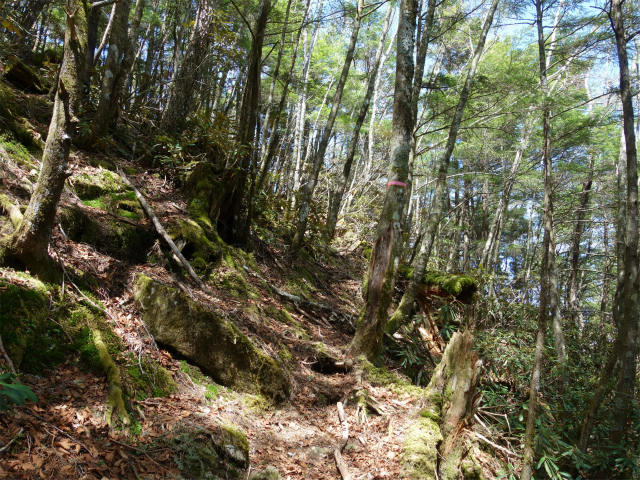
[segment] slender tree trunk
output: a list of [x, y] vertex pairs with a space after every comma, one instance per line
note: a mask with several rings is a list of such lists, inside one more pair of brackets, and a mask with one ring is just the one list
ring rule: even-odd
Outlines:
[[585, 218], [593, 179], [594, 158], [591, 154], [589, 162], [589, 170], [586, 180], [583, 182], [579, 200], [577, 223], [576, 223], [572, 237], [571, 256], [571, 269], [568, 284], [568, 308], [570, 316], [578, 332], [582, 332], [582, 315], [579, 309], [579, 282], [580, 276], [579, 272], [580, 262], [580, 246], [584, 229]]
[[176, 76], [171, 88], [166, 107], [163, 112], [160, 127], [166, 133], [179, 133], [184, 126], [185, 120], [192, 111], [193, 101], [193, 94], [196, 88], [196, 84], [200, 76], [201, 67], [209, 51], [214, 25], [211, 15], [213, 11], [213, 0], [199, 0], [195, 21], [180, 67], [176, 71]]
[[101, 88], [99, 103], [93, 122], [93, 132], [95, 136], [100, 137], [105, 135], [111, 122], [117, 113], [119, 105], [120, 87], [123, 82], [117, 79], [127, 74], [123, 66], [124, 54], [129, 48], [129, 41], [127, 33], [129, 14], [131, 7], [131, 0], [121, 0], [117, 3], [113, 17], [113, 25], [109, 41], [109, 46]]
[[[532, 476], [535, 457], [535, 425], [538, 412], [538, 394], [542, 369], [542, 360], [544, 349], [545, 335], [549, 316], [552, 316], [556, 352], [559, 361], [564, 364], [565, 359], [564, 342], [560, 320], [558, 314], [557, 278], [556, 274], [553, 208], [553, 175], [551, 141], [551, 109], [547, 76], [548, 63], [543, 26], [543, 0], [536, 0], [536, 19], [538, 38], [540, 80], [539, 80], [543, 104], [542, 111], [543, 141], [542, 160], [544, 168], [544, 212], [543, 216], [544, 226], [543, 254], [541, 272], [541, 282], [537, 337], [535, 355], [530, 387], [529, 405], [525, 433], [525, 444], [521, 480], [529, 480]], [[562, 3], [558, 7], [559, 14]]]
[[496, 251], [499, 247], [500, 239], [502, 232], [502, 227], [504, 218], [509, 202], [512, 189], [517, 177], [517, 173], [525, 151], [528, 147], [530, 136], [533, 130], [533, 116], [529, 115], [525, 121], [521, 139], [508, 176], [504, 183], [505, 187], [496, 212], [493, 217], [490, 225], [480, 261], [480, 265], [492, 272], [494, 265], [490, 264], [491, 252]]
[[632, 419], [637, 363], [638, 302], [639, 289], [638, 266], [638, 182], [637, 159], [633, 104], [628, 67], [627, 49], [621, 0], [612, 0], [610, 17], [616, 40], [620, 72], [620, 88], [623, 111], [623, 127], [625, 135], [627, 158], [627, 196], [626, 200], [627, 218], [625, 245], [625, 253], [626, 277], [623, 288], [622, 305], [618, 310], [622, 310], [620, 333], [624, 330], [628, 330], [624, 338], [622, 351], [620, 357], [620, 371], [613, 404], [616, 405], [616, 413], [613, 418], [609, 439], [610, 443], [616, 445], [625, 439], [628, 422]]
[[387, 330], [392, 333], [403, 324], [410, 315], [418, 288], [423, 278], [439, 225], [444, 205], [444, 193], [450, 159], [454, 149], [463, 114], [468, 100], [472, 84], [484, 47], [486, 39], [500, 0], [493, 0], [482, 29], [475, 52], [470, 63], [465, 83], [462, 89], [449, 131], [446, 147], [438, 162], [438, 170], [432, 208], [426, 223], [426, 227], [421, 246], [412, 276], [398, 307], [387, 325]]
[[[127, 47], [124, 52], [122, 67], [124, 78], [121, 88], [118, 90], [119, 100], [126, 99], [133, 80], [133, 74], [134, 68], [141, 54], [144, 41], [139, 46], [140, 31], [140, 27], [144, 10], [146, 4], [146, 0], [136, 0], [136, 5], [132, 22], [128, 31], [128, 40]], [[151, 25], [148, 26], [147, 32], [151, 31]]]
[[66, 13], [63, 61], [61, 65], [52, 118], [42, 158], [42, 165], [35, 188], [20, 226], [0, 246], [0, 259], [6, 261], [14, 259], [26, 266], [29, 270], [40, 277], [50, 279], [57, 276], [55, 265], [47, 253], [58, 204], [66, 179], [70, 174], [67, 168], [71, 142], [78, 119], [77, 115], [80, 105], [87, 44], [87, 2], [80, 0], [69, 0]]
[[403, 210], [413, 121], [411, 113], [411, 103], [413, 86], [414, 66], [415, 31], [417, 8], [415, 0], [401, 0], [397, 39], [396, 72], [390, 153], [390, 163], [387, 188], [384, 202], [371, 255], [364, 291], [365, 303], [358, 324], [355, 336], [349, 348], [352, 354], [364, 354], [370, 359], [377, 362], [382, 351], [382, 338], [387, 319], [393, 289], [395, 268], [393, 261], [396, 257], [395, 250], [402, 234], [401, 218]]
[[[365, 181], [369, 179], [370, 171], [373, 164], [374, 150], [374, 135], [377, 106], [379, 96], [381, 75], [376, 76], [376, 82], [374, 88], [374, 92], [371, 109], [371, 116], [369, 125], [368, 140], [368, 155], [363, 171], [363, 177]], [[379, 64], [384, 65], [387, 58], [394, 43], [392, 39]]]
[[294, 251], [301, 247], [304, 239], [312, 197], [317, 183], [318, 176], [323, 164], [326, 151], [333, 128], [354, 54], [362, 17], [362, 12], [364, 5], [364, 0], [358, 0], [356, 16], [354, 20], [351, 37], [340, 78], [337, 85], [333, 100], [332, 108], [328, 118], [317, 149], [314, 153], [308, 180], [302, 189], [301, 200], [298, 209], [298, 218], [296, 232], [290, 248]]
[[263, 45], [267, 22], [272, 6], [271, 0], [261, 0], [253, 29], [252, 43], [248, 58], [248, 68], [245, 88], [239, 115], [237, 142], [242, 146], [235, 158], [233, 163], [226, 173], [227, 177], [219, 205], [218, 225], [221, 236], [229, 243], [245, 245], [248, 232], [248, 225], [251, 221], [249, 209], [247, 218], [242, 218], [242, 213], [247, 179], [250, 172], [252, 161], [255, 161], [254, 150], [254, 145], [260, 118], [260, 79]]
[[86, 54], [86, 62], [83, 80], [84, 84], [84, 92], [86, 96], [90, 93], [91, 78], [95, 66], [94, 61], [95, 51], [97, 47], [99, 22], [102, 14], [102, 10], [101, 7], [90, 8], [87, 18], [88, 30], [88, 44]]
[[352, 165], [359, 139], [361, 128], [365, 121], [373, 95], [377, 79], [379, 68], [384, 50], [391, 17], [393, 9], [389, 6], [374, 60], [371, 69], [367, 89], [355, 124], [353, 136], [351, 138], [347, 149], [347, 153], [342, 174], [339, 178], [335, 190], [329, 193], [330, 202], [327, 215], [327, 221], [325, 233], [327, 243], [333, 239], [344, 192], [348, 183]]
[[285, 15], [280, 42], [280, 46], [275, 66], [273, 71], [272, 78], [269, 90], [269, 95], [266, 104], [266, 110], [263, 125], [263, 129], [260, 141], [260, 158], [265, 158], [266, 153], [268, 133], [270, 126], [271, 109], [274, 98], [275, 87], [277, 82], [283, 54], [285, 47], [286, 36], [289, 25], [289, 18], [292, 0], [288, 0]]

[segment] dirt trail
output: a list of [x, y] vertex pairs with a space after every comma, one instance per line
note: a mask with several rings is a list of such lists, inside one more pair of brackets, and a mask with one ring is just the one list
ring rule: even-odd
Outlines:
[[[160, 265], [134, 265], [99, 252], [91, 245], [74, 243], [57, 228], [53, 238], [53, 253], [62, 259], [67, 269], [90, 274], [99, 281], [94, 293], [103, 301], [113, 332], [121, 338], [134, 363], [147, 356], [157, 360], [170, 371], [180, 390], [172, 396], [129, 401], [135, 425], [130, 434], [110, 429], [104, 421], [106, 390], [105, 379], [79, 370], [73, 359], [42, 377], [24, 376], [22, 381], [33, 388], [40, 403], [16, 408], [15, 414], [0, 414], [0, 447], [10, 446], [0, 453], [0, 478], [73, 478], [92, 479], [179, 478], [181, 463], [187, 454], [174, 439], [184, 431], [201, 427], [212, 431], [231, 422], [249, 438], [250, 466], [240, 473], [242, 479], [273, 464], [284, 479], [340, 479], [332, 452], [342, 433], [335, 402], [345, 402], [350, 437], [342, 457], [353, 479], [401, 479], [400, 452], [406, 429], [420, 407], [420, 399], [401, 389], [372, 385], [366, 375], [359, 377], [355, 369], [345, 373], [322, 365], [309, 346], [321, 341], [330, 355], [341, 359], [351, 338], [355, 314], [360, 306], [360, 280], [365, 260], [357, 255], [332, 254], [329, 261], [307, 259], [305, 267], [318, 280], [309, 286], [309, 300], [327, 305], [344, 315], [323, 314], [293, 305], [269, 289], [255, 275], [246, 278], [259, 293], [256, 299], [239, 299], [215, 284], [213, 298], [203, 294], [186, 278], [173, 274]], [[224, 312], [244, 333], [273, 353], [283, 343], [291, 353], [292, 394], [288, 402], [275, 408], [248, 401], [247, 397], [220, 387], [215, 398], [183, 372], [186, 364], [154, 342], [141, 321], [141, 314], [131, 295], [131, 281], [137, 271], [178, 286], [191, 296]], [[163, 224], [169, 216], [184, 216], [188, 206], [174, 191], [165, 177], [146, 173], [131, 177], [143, 190]], [[283, 252], [263, 243], [254, 252], [261, 276], [284, 291], [295, 274], [296, 263]], [[265, 316], [246, 315], [247, 306], [287, 308], [299, 326], [291, 326]], [[365, 389], [379, 407], [360, 423], [361, 411], [349, 397], [358, 389]], [[226, 478], [232, 478], [236, 468], [221, 459]], [[66, 191], [62, 204], [78, 204], [72, 193]], [[19, 283], [20, 279], [7, 269], [0, 271], [3, 277]], [[64, 287], [81, 302], [81, 297], [69, 283]], [[301, 276], [299, 281], [311, 284]]]

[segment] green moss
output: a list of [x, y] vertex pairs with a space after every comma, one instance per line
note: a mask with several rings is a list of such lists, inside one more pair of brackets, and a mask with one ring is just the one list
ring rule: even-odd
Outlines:
[[222, 186], [219, 181], [218, 176], [211, 165], [203, 162], [197, 165], [193, 170], [187, 179], [187, 189], [189, 197], [188, 205], [190, 217], [195, 221], [203, 228], [211, 232], [215, 231], [209, 215], [210, 202], [212, 198], [216, 198], [218, 194], [222, 191]]
[[258, 293], [253, 286], [249, 285], [243, 275], [237, 271], [233, 270], [226, 273], [222, 278], [222, 282], [228, 293], [237, 298], [249, 298], [256, 299], [259, 297]]
[[139, 400], [143, 400], [150, 397], [164, 397], [177, 392], [178, 386], [173, 379], [170, 372], [152, 359], [147, 357], [140, 359], [140, 362], [130, 354], [127, 357], [127, 365], [125, 378], [123, 378], [123, 385], [128, 395]]
[[[83, 242], [92, 245], [101, 252], [109, 254], [117, 258], [142, 262], [146, 260], [146, 253], [153, 244], [155, 238], [144, 225], [132, 225], [111, 217], [107, 218], [91, 215], [81, 208], [75, 207], [61, 207], [59, 211], [60, 223], [69, 238], [77, 242]], [[103, 207], [103, 198], [88, 202], [96, 202], [91, 206]], [[106, 206], [107, 211], [110, 206]]]
[[[42, 141], [39, 134], [34, 129], [26, 117], [29, 117], [33, 109], [30, 98], [36, 96], [25, 96], [22, 94], [14, 92], [10, 87], [2, 82], [0, 82], [0, 117], [5, 135], [5, 142], [21, 144], [25, 147], [38, 151], [40, 150]], [[28, 163], [32, 165], [30, 161]]]
[[204, 395], [206, 400], [211, 401], [215, 400], [218, 396], [220, 387], [209, 377], [203, 374], [197, 366], [191, 365], [183, 359], [180, 363], [180, 367], [181, 371], [187, 374], [195, 384], [203, 386], [205, 389]]
[[178, 425], [173, 433], [173, 437], [171, 441], [171, 448], [175, 453], [174, 460], [179, 469], [189, 478], [205, 478], [212, 473], [221, 473], [218, 465], [219, 461], [219, 457], [216, 451], [216, 446], [212, 441], [212, 433], [202, 428], [191, 430], [183, 425]]
[[482, 467], [471, 460], [467, 458], [462, 462], [461, 467], [462, 472], [465, 480], [482, 480], [483, 477], [482, 472]]
[[291, 327], [290, 331], [294, 334], [297, 339], [309, 340], [309, 335], [304, 325], [299, 322], [291, 316], [290, 312], [283, 308], [272, 305], [266, 305], [264, 306], [256, 305], [244, 309], [250, 317], [256, 321], [261, 321], [262, 317], [267, 317]]
[[49, 313], [49, 293], [44, 284], [34, 280], [30, 280], [27, 286], [17, 285], [0, 280], [0, 331], [6, 351], [16, 367], [26, 373], [40, 373], [43, 369], [57, 364], [63, 361], [65, 350], [65, 337], [61, 327], [51, 320]]
[[259, 393], [275, 400], [284, 400], [288, 395], [290, 385], [288, 376], [277, 363], [260, 349], [232, 323], [213, 311], [205, 309], [177, 290], [149, 279], [143, 275], [137, 274], [134, 286], [135, 298], [144, 306], [144, 319], [150, 331], [159, 341], [171, 346], [206, 370], [219, 384], [251, 393]]
[[108, 205], [106, 201], [106, 198], [102, 197], [99, 198], [98, 198], [87, 200], [82, 200], [82, 203], [87, 206], [94, 208], [98, 208], [106, 211], [108, 209]]
[[207, 272], [211, 267], [221, 259], [221, 249], [218, 243], [213, 243], [203, 228], [195, 221], [188, 219], [187, 220], [179, 218], [167, 228], [167, 232], [172, 239], [177, 244], [183, 244], [182, 252], [196, 270], [203, 273]]
[[0, 136], [0, 148], [4, 150], [12, 161], [19, 165], [23, 166], [29, 169], [36, 168], [36, 165], [33, 160], [29, 151], [25, 146], [11, 138], [8, 134], [5, 133]]
[[361, 366], [367, 380], [374, 385], [385, 386], [393, 385], [403, 387], [410, 386], [411, 384], [409, 380], [389, 371], [383, 367], [377, 367], [370, 362], [365, 356], [358, 357], [358, 362]]
[[463, 301], [471, 301], [478, 288], [478, 284], [475, 278], [468, 275], [457, 275], [431, 271], [433, 272], [427, 272], [426, 271], [423, 282], [430, 286], [438, 286], [452, 295]]
[[416, 480], [433, 479], [437, 478], [437, 449], [438, 445], [443, 439], [437, 422], [430, 418], [420, 417], [409, 429], [405, 437], [401, 459], [406, 476]]
[[436, 409], [432, 407], [433, 408], [426, 408], [422, 410], [421, 409], [420, 415], [424, 418], [430, 419], [437, 423], [439, 423], [440, 419], [441, 419], [440, 414], [436, 412]]
[[91, 172], [91, 174], [85, 173], [73, 176], [72, 183], [77, 194], [83, 200], [92, 200], [109, 194], [118, 193], [123, 191], [127, 188], [119, 175], [108, 170], [100, 169], [97, 171]]
[[290, 370], [294, 367], [294, 358], [287, 346], [284, 344], [280, 344], [278, 348], [278, 354], [284, 365]]
[[249, 448], [249, 443], [246, 435], [235, 427], [229, 424], [221, 426], [222, 432], [222, 436], [223, 440], [246, 452], [248, 458]]

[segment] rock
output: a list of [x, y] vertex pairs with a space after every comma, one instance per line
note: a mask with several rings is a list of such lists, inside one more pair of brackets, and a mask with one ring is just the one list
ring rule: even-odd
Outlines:
[[216, 441], [220, 450], [222, 450], [222, 454], [230, 461], [241, 468], [247, 468], [249, 464], [249, 444], [247, 438], [243, 433], [229, 425], [225, 425], [221, 427], [221, 432], [220, 439]]
[[288, 376], [276, 361], [259, 349], [233, 324], [214, 312], [207, 310], [177, 290], [141, 274], [137, 274], [134, 286], [134, 295], [144, 309], [143, 318], [150, 332], [158, 342], [171, 347], [207, 371], [215, 381], [230, 388], [251, 393], [259, 393], [275, 401], [283, 401], [289, 396], [290, 384]]
[[48, 92], [48, 87], [34, 70], [25, 64], [17, 57], [14, 55], [6, 59], [4, 66], [4, 77], [15, 86], [20, 89], [27, 92], [40, 94]]
[[252, 473], [248, 480], [280, 480], [280, 476], [279, 472], [276, 467], [269, 465], [266, 469], [260, 472]]

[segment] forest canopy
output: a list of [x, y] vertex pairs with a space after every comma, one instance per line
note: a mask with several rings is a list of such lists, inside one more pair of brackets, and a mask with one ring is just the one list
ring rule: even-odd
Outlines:
[[[366, 264], [357, 313], [343, 355], [378, 366], [395, 364], [417, 385], [435, 377], [443, 382], [466, 361], [470, 396], [444, 400], [466, 405], [466, 418], [454, 418], [461, 430], [476, 424], [503, 463], [503, 478], [636, 478], [640, 476], [637, 344], [640, 307], [637, 136], [640, 19], [634, 2], [583, 0], [400, 0], [369, 3], [359, 0], [7, 0], [0, 3], [0, 149], [4, 180], [0, 187], [0, 263], [58, 285], [69, 274], [54, 249], [56, 232], [142, 265], [157, 235], [172, 265], [209, 296], [220, 261], [244, 278], [251, 267], [245, 257], [271, 247], [290, 262], [323, 261], [335, 254], [356, 255]], [[143, 189], [146, 171], [158, 172], [184, 202], [181, 222], [158, 219]], [[81, 236], [82, 221], [68, 209], [69, 195], [79, 204], [108, 211], [130, 230]], [[443, 426], [439, 455], [461, 448], [455, 432]], [[441, 478], [476, 478], [462, 467], [454, 476], [443, 461], [436, 469]], [[317, 309], [320, 301], [293, 294], [298, 304]], [[89, 158], [92, 171], [80, 175], [77, 162]], [[277, 295], [290, 294], [255, 273]], [[146, 235], [138, 235], [142, 218], [151, 219]], [[225, 287], [250, 292], [245, 280]], [[444, 410], [434, 422], [455, 422]]]

